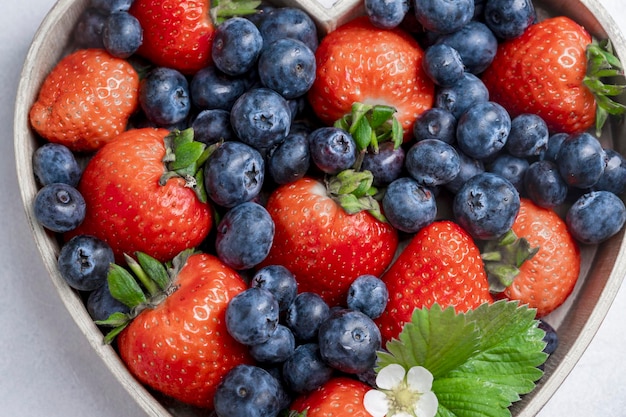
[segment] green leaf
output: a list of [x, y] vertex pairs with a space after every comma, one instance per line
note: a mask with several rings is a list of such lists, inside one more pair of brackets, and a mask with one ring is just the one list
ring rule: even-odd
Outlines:
[[391, 120], [396, 111], [394, 107], [383, 105], [377, 105], [372, 108], [370, 119], [370, 124], [373, 129], [376, 129], [381, 126], [389, 120]]
[[136, 252], [137, 261], [143, 270], [151, 280], [155, 282], [161, 290], [165, 290], [170, 284], [170, 278], [165, 267], [161, 262], [154, 258], [142, 252]]
[[408, 369], [413, 366], [424, 366], [434, 375], [433, 389], [439, 401], [438, 417], [510, 417], [509, 406], [519, 400], [521, 395], [532, 391], [543, 372], [537, 367], [546, 361], [544, 334], [535, 318], [536, 311], [512, 301], [502, 300], [489, 304], [484, 304], [463, 314], [455, 314], [452, 308], [442, 309], [437, 304], [429, 309], [416, 309], [410, 322], [405, 325], [398, 338], [387, 343], [388, 352], [380, 352], [378, 368], [382, 368], [391, 363], [397, 363]]
[[111, 264], [107, 277], [110, 291], [112, 296], [116, 299], [132, 309], [137, 306], [146, 302], [146, 296], [133, 276], [124, 268], [116, 264]]
[[171, 163], [169, 168], [174, 171], [191, 169], [191, 173], [195, 174], [196, 168], [196, 162], [202, 155], [205, 149], [206, 145], [200, 142], [181, 143], [176, 149], [176, 159]]

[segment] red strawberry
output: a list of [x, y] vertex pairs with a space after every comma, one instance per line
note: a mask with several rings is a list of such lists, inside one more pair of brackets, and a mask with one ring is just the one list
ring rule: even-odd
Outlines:
[[267, 209], [275, 223], [275, 234], [273, 246], [263, 265], [282, 264], [295, 275], [300, 292], [314, 292], [319, 294], [331, 305], [344, 304], [348, 289], [352, 281], [362, 274], [380, 275], [392, 260], [398, 244], [397, 231], [387, 223], [382, 222], [365, 210], [350, 215], [333, 199], [322, 182], [307, 177], [279, 187], [271, 195], [267, 203]]
[[309, 417], [369, 417], [372, 415], [364, 408], [363, 399], [366, 393], [372, 388], [368, 385], [362, 382], [346, 377], [336, 377], [331, 379], [315, 391], [304, 395], [296, 399], [290, 407], [291, 411], [300, 414], [293, 414]]
[[[121, 260], [124, 253], [132, 254], [139, 250], [162, 261], [168, 260], [183, 250], [199, 245], [208, 234], [212, 223], [212, 213], [208, 204], [201, 201], [193, 188], [189, 187], [189, 180], [177, 175], [170, 177], [164, 163], [166, 152], [165, 137], [172, 138], [166, 129], [143, 128], [124, 132], [97, 152], [89, 162], [82, 175], [78, 188], [85, 199], [87, 206], [85, 221], [69, 235], [88, 234], [106, 241], [113, 249], [117, 260]], [[196, 168], [191, 165], [191, 177]]]
[[404, 324], [410, 321], [414, 308], [427, 308], [437, 303], [444, 308], [452, 305], [457, 312], [464, 312], [492, 300], [489, 290], [489, 286], [479, 250], [468, 233], [454, 222], [445, 220], [432, 223], [422, 229], [414, 236], [395, 262], [382, 277], [388, 288], [390, 298], [385, 311], [376, 321], [380, 328], [383, 340], [387, 341], [398, 336]]
[[405, 140], [411, 137], [413, 124], [418, 115], [432, 106], [434, 98], [434, 85], [424, 72], [422, 66], [423, 51], [417, 42], [409, 35], [400, 29], [387, 30], [374, 27], [366, 16], [353, 20], [330, 33], [322, 40], [316, 51], [317, 76], [308, 96], [309, 101], [318, 117], [327, 124], [332, 124], [338, 119], [351, 112], [352, 105], [357, 102], [372, 105], [385, 105], [393, 107], [397, 110], [396, 116], [403, 128]]
[[83, 49], [66, 56], [56, 65], [45, 79], [38, 96], [29, 113], [30, 123], [37, 133], [48, 141], [62, 144], [77, 152], [90, 152], [96, 150], [125, 130], [130, 115], [137, 109], [138, 103], [139, 75], [127, 61], [112, 56], [102, 49]]
[[[117, 336], [117, 344], [120, 356], [132, 374], [141, 382], [167, 395], [186, 403], [205, 408], [211, 408], [216, 387], [231, 368], [243, 363], [252, 363], [247, 347], [236, 342], [227, 331], [225, 321], [226, 308], [232, 298], [248, 287], [238, 274], [212, 255], [198, 253], [182, 259], [178, 269], [173, 274], [170, 286], [164, 288], [168, 295], [164, 300], [160, 292], [161, 302], [143, 309]], [[115, 290], [115, 282], [111, 286], [112, 295]], [[111, 284], [111, 273], [108, 280]]]
[[[545, 316], [557, 308], [566, 300], [573, 290], [579, 276], [581, 260], [578, 245], [567, 229], [566, 223], [551, 209], [539, 207], [530, 200], [522, 198], [519, 212], [513, 225], [512, 230], [517, 238], [527, 240], [524, 244], [527, 248], [536, 248], [529, 259], [525, 260], [521, 265], [513, 265], [516, 274], [511, 282], [501, 282], [507, 287], [502, 290], [493, 285], [499, 283], [492, 280], [492, 290], [499, 290], [503, 292], [498, 296], [518, 301], [537, 309], [537, 317]], [[485, 257], [491, 257], [496, 250], [504, 250], [505, 256], [508, 251], [513, 254], [513, 259], [518, 258], [518, 251], [510, 252], [511, 246], [502, 248], [493, 244], [486, 249]], [[487, 261], [486, 265], [489, 271], [499, 272], [491, 268], [493, 264]]]
[[499, 46], [497, 53], [491, 65], [483, 74], [482, 79], [490, 92], [490, 99], [501, 104], [514, 116], [524, 113], [533, 113], [543, 117], [552, 132], [576, 133], [585, 131], [596, 122], [596, 127], [600, 129], [608, 114], [619, 114], [624, 112], [624, 106], [610, 100], [607, 96], [618, 94], [622, 90], [613, 86], [606, 86], [600, 81], [600, 76], [619, 75], [620, 71], [614, 66], [618, 59], [607, 53], [598, 44], [592, 44], [592, 38], [584, 28], [567, 17], [554, 17], [530, 26], [520, 37], [507, 41]]
[[221, 9], [232, 15], [252, 13], [259, 2], [255, 1], [239, 1], [235, 3], [229, 0], [220, 0], [219, 6], [211, 7], [211, 0], [135, 0], [131, 6], [130, 13], [138, 19], [143, 29], [143, 42], [137, 52], [157, 65], [176, 69], [186, 74], [193, 74], [212, 62], [211, 52], [215, 29]]

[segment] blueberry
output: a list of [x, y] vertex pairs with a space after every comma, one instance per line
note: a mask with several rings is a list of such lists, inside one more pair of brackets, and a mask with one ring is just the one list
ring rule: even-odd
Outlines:
[[401, 24], [409, 10], [409, 0], [365, 0], [364, 3], [365, 12], [372, 24], [377, 27], [386, 29], [395, 28]]
[[381, 335], [379, 329], [372, 319], [360, 311], [349, 309], [338, 309], [325, 321], [320, 325], [318, 338], [321, 358], [332, 367], [346, 373], [353, 374], [362, 373], [376, 365], [377, 352], [381, 347]]
[[218, 417], [276, 417], [281, 409], [281, 399], [279, 394], [282, 390], [278, 381], [267, 371], [257, 366], [242, 364], [231, 369], [217, 387], [214, 397], [214, 410]]
[[529, 198], [539, 206], [549, 208], [554, 208], [565, 202], [568, 192], [568, 186], [559, 174], [557, 165], [553, 161], [542, 160], [530, 164], [524, 176], [524, 188]]
[[279, 323], [279, 310], [278, 303], [270, 291], [256, 287], [251, 287], [238, 294], [230, 300], [227, 308], [225, 321], [228, 332], [235, 340], [242, 344], [250, 346], [266, 342], [276, 330]]
[[109, 15], [105, 22], [102, 33], [104, 48], [112, 55], [119, 58], [127, 58], [134, 54], [139, 48], [143, 42], [143, 31], [139, 20], [129, 13], [124, 11], [119, 11]]
[[459, 172], [455, 178], [449, 182], [445, 184], [445, 188], [455, 194], [456, 194], [465, 182], [476, 175], [485, 171], [484, 163], [480, 160], [468, 156], [457, 148], [456, 151], [459, 156], [460, 164]]
[[540, 156], [541, 159], [549, 160], [555, 162], [556, 162], [559, 150], [562, 144], [569, 136], [567, 133], [557, 133], [550, 136], [548, 140], [547, 146], [544, 152]]
[[104, 13], [108, 14], [116, 12], [127, 12], [130, 8], [134, 0], [90, 0], [90, 5], [96, 9]]
[[215, 30], [211, 53], [214, 65], [220, 70], [225, 73], [232, 76], [243, 75], [252, 69], [256, 64], [263, 47], [263, 38], [256, 25], [248, 19], [241, 17], [233, 17], [228, 19], [218, 26]]
[[600, 178], [604, 170], [607, 163], [607, 156], [598, 139], [589, 133], [586, 132], [569, 136], [561, 145], [557, 157], [557, 164], [561, 175], [568, 185], [574, 187], [584, 189], [593, 186]]
[[276, 40], [264, 48], [258, 63], [258, 75], [263, 85], [276, 91], [287, 99], [291, 99], [303, 96], [312, 86], [316, 76], [316, 60], [313, 51], [302, 42], [292, 38], [285, 38]]
[[188, 116], [191, 106], [188, 83], [184, 75], [178, 71], [170, 68], [162, 67], [157, 67], [148, 73], [140, 85], [139, 101], [144, 112], [147, 118], [154, 123], [160, 126], [168, 126], [182, 121]]
[[555, 352], [558, 346], [559, 340], [557, 331], [548, 323], [544, 320], [539, 320], [538, 327], [544, 331], [545, 335], [543, 339], [546, 344], [543, 350], [543, 352], [549, 355]]
[[435, 99], [436, 107], [444, 109], [450, 112], [458, 120], [466, 110], [475, 104], [488, 101], [489, 99], [489, 93], [486, 87], [480, 78], [470, 73], [466, 72], [461, 79], [451, 86], [438, 88]]
[[607, 160], [606, 166], [599, 180], [594, 184], [593, 189], [596, 190], [604, 190], [609, 191], [620, 196], [626, 189], [626, 158], [615, 150], [611, 149], [605, 149]]
[[231, 109], [231, 124], [238, 138], [243, 142], [257, 149], [268, 149], [284, 140], [289, 132], [291, 121], [291, 113], [288, 102], [278, 93], [272, 89], [260, 87], [248, 90], [237, 99]]
[[405, 160], [405, 166], [410, 175], [420, 184], [427, 187], [442, 185], [454, 179], [460, 170], [460, 160], [457, 152], [452, 146], [438, 139], [425, 139], [414, 144], [407, 152]]
[[511, 121], [511, 127], [506, 144], [506, 149], [511, 155], [522, 158], [527, 158], [536, 157], [544, 154], [548, 147], [549, 135], [548, 127], [543, 119], [537, 115], [528, 113], [524, 113], [514, 117]]
[[61, 248], [57, 261], [59, 271], [61, 275], [71, 288], [83, 291], [90, 291], [95, 290], [105, 284], [110, 265], [115, 261], [113, 252], [109, 245], [100, 239], [87, 235], [77, 235], [65, 243]]
[[310, 392], [318, 388], [328, 381], [334, 373], [334, 369], [324, 362], [320, 355], [320, 349], [318, 344], [313, 342], [302, 344], [297, 346], [293, 354], [284, 362], [282, 370], [283, 378], [288, 389], [296, 393], [301, 394]]
[[626, 220], [626, 209], [621, 199], [613, 193], [606, 191], [592, 191], [580, 197], [569, 209], [566, 216], [566, 223], [571, 234], [580, 242], [587, 244], [598, 244], [610, 238], [621, 230]]
[[78, 185], [82, 172], [81, 168], [71, 150], [62, 144], [50, 143], [46, 143], [35, 150], [32, 161], [34, 174], [41, 185], [48, 185], [54, 183], [64, 183], [74, 187]]
[[230, 121], [230, 113], [222, 109], [207, 109], [202, 111], [196, 116], [191, 125], [194, 132], [194, 140], [210, 145], [223, 141], [235, 140], [235, 136]]
[[213, 64], [199, 70], [192, 78], [189, 86], [192, 103], [199, 109], [220, 109], [230, 111], [236, 100], [247, 90], [248, 86], [247, 80], [242, 77], [236, 77], [227, 75], [217, 69]]
[[295, 338], [289, 328], [281, 324], [279, 324], [274, 332], [267, 341], [250, 347], [250, 355], [256, 360], [264, 364], [275, 364], [282, 363], [288, 359], [293, 353], [296, 347]]
[[215, 244], [218, 257], [226, 264], [232, 268], [238, 270], [250, 269], [263, 261], [268, 254], [272, 245], [275, 227], [272, 218], [264, 207], [254, 202], [244, 202], [230, 209], [220, 221], [217, 227], [217, 234]]
[[485, 159], [498, 153], [505, 146], [511, 127], [511, 120], [509, 114], [502, 106], [495, 102], [489, 101], [475, 104], [468, 109], [460, 118], [457, 125], [457, 145], [464, 153], [471, 157], [478, 159]]
[[453, 204], [453, 213], [460, 225], [476, 239], [487, 240], [497, 239], [509, 230], [513, 224], [520, 207], [520, 197], [514, 186], [507, 180], [496, 174], [487, 172], [477, 175], [468, 180], [454, 197]]
[[356, 160], [356, 143], [350, 134], [344, 130], [339, 128], [327, 126], [318, 128], [312, 131], [308, 136], [309, 148], [312, 162], [322, 171], [328, 174], [336, 174], [353, 166]]
[[79, 17], [79, 19], [75, 25], [72, 35], [73, 43], [79, 48], [95, 48], [104, 49], [103, 34], [104, 27], [108, 16], [108, 14], [89, 6]]
[[431, 189], [420, 184], [412, 178], [406, 177], [401, 177], [389, 184], [385, 192], [382, 202], [383, 210], [387, 219], [391, 225], [400, 230], [408, 233], [412, 233], [416, 232], [425, 226], [433, 222], [437, 213], [437, 208], [435, 196]]
[[531, 0], [487, 0], [485, 6], [483, 14], [486, 23], [496, 36], [503, 40], [512, 39], [522, 35], [529, 26], [535, 21], [536, 17], [535, 9]]
[[373, 275], [366, 274], [358, 277], [350, 285], [346, 302], [347, 307], [353, 310], [360, 311], [372, 319], [378, 318], [385, 310], [389, 297], [389, 293], [385, 283], [379, 278]]
[[393, 142], [384, 142], [380, 144], [377, 152], [368, 152], [364, 155], [362, 164], [361, 166], [362, 170], [366, 170], [371, 172], [373, 176], [373, 186], [385, 186], [401, 176], [404, 167], [405, 155], [404, 148], [395, 146]]
[[298, 294], [292, 304], [288, 307], [285, 318], [285, 323], [292, 331], [295, 337], [301, 342], [311, 341], [316, 337], [320, 325], [330, 314], [330, 309], [328, 305], [318, 294], [310, 292], [303, 292]]
[[59, 233], [69, 232], [79, 226], [85, 218], [86, 208], [86, 204], [83, 197], [77, 189], [67, 184], [59, 183], [52, 183], [41, 188], [37, 193], [33, 203], [34, 215], [37, 220], [42, 226], [51, 231]]
[[474, 14], [474, 0], [458, 0], [454, 1], [444, 0], [421, 0], [413, 2], [415, 16], [420, 24], [427, 30], [437, 33], [450, 33], [458, 30], [470, 22]]
[[446, 143], [451, 144], [455, 141], [457, 120], [449, 110], [443, 108], [433, 107], [423, 112], [417, 117], [413, 126], [413, 135], [417, 141], [430, 138], [438, 139]]
[[108, 282], [105, 278], [103, 285], [90, 292], [86, 302], [86, 306], [91, 318], [96, 321], [106, 320], [112, 313], [119, 313], [126, 314], [130, 313], [130, 308], [113, 297], [110, 292]]
[[493, 173], [497, 174], [510, 181], [517, 190], [521, 193], [524, 191], [524, 176], [530, 164], [528, 160], [526, 159], [513, 156], [507, 153], [501, 153], [495, 157], [488, 170]]
[[291, 38], [296, 39], [306, 44], [312, 51], [316, 50], [319, 42], [316, 24], [307, 13], [300, 9], [293, 7], [278, 7], [267, 13], [260, 23], [259, 28], [264, 40], [264, 45], [269, 45], [276, 40], [283, 38]]
[[218, 205], [229, 208], [253, 199], [260, 193], [265, 177], [265, 164], [262, 156], [256, 149], [237, 141], [223, 143], [211, 154], [204, 167], [204, 183], [208, 196]]
[[427, 75], [434, 83], [440, 86], [451, 86], [463, 77], [465, 69], [462, 59], [457, 50], [450, 46], [445, 44], [435, 44], [426, 49], [422, 64]]
[[258, 270], [251, 279], [250, 285], [253, 287], [261, 287], [271, 292], [276, 299], [279, 305], [279, 310], [282, 312], [286, 311], [296, 298], [297, 294], [297, 282], [294, 275], [288, 269], [281, 265], [268, 265]]
[[309, 145], [306, 132], [290, 132], [285, 139], [272, 150], [268, 162], [268, 171], [273, 180], [278, 184], [285, 184], [304, 177], [308, 171], [311, 163], [310, 156]]
[[462, 62], [466, 71], [473, 74], [480, 74], [491, 64], [495, 56], [498, 46], [498, 40], [491, 30], [483, 23], [476, 21], [471, 21], [456, 31], [439, 37], [436, 42], [438, 44], [445, 44], [455, 49], [459, 53]]

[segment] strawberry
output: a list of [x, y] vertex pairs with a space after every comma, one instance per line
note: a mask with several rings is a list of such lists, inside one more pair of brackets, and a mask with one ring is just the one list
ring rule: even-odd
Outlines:
[[374, 27], [366, 16], [351, 21], [341, 26], [322, 39], [316, 51], [316, 79], [308, 94], [308, 99], [314, 111], [323, 122], [331, 124], [345, 115], [350, 113], [353, 103], [362, 103], [370, 105], [384, 105], [394, 107], [397, 111], [396, 116], [403, 128], [405, 141], [411, 137], [413, 124], [418, 115], [433, 105], [434, 97], [434, 86], [422, 68], [423, 51], [419, 45], [411, 36], [400, 29], [382, 29]]
[[490, 278], [492, 290], [499, 294], [495, 297], [519, 301], [537, 310], [536, 317], [543, 317], [561, 305], [572, 292], [579, 276], [581, 260], [578, 244], [568, 231], [566, 224], [558, 214], [551, 209], [538, 206], [528, 199], [522, 198], [520, 210], [512, 227], [512, 236], [504, 237], [505, 241], [495, 242], [488, 244], [483, 255]]
[[386, 283], [390, 296], [385, 312], [376, 320], [381, 332], [383, 340], [387, 341], [398, 336], [404, 324], [410, 321], [415, 308], [428, 308], [437, 303], [443, 308], [452, 306], [458, 312], [464, 312], [477, 307], [484, 303], [492, 301], [487, 278], [479, 250], [470, 235], [456, 223], [446, 220], [434, 222], [420, 230], [410, 241], [406, 247], [381, 279]]
[[109, 287], [112, 294], [131, 307], [131, 315], [114, 313], [105, 321], [97, 323], [117, 327], [104, 339], [110, 343], [117, 334], [117, 347], [121, 358], [133, 375], [144, 384], [182, 402], [205, 408], [212, 408], [214, 394], [219, 383], [232, 368], [240, 364], [253, 363], [246, 347], [236, 342], [228, 333], [225, 322], [226, 309], [230, 300], [247, 288], [245, 281], [216, 257], [208, 254], [185, 251], [175, 258], [168, 273], [164, 266], [154, 259], [138, 253], [138, 262], [128, 257], [129, 265], [150, 292], [150, 296], [145, 296], [132, 275], [120, 266], [114, 265], [108, 275]]
[[577, 133], [585, 131], [595, 123], [598, 132], [609, 114], [620, 114], [624, 112], [624, 106], [609, 99], [608, 95], [615, 95], [622, 91], [622, 87], [604, 84], [600, 78], [621, 74], [620, 62], [600, 45], [592, 42], [592, 38], [584, 28], [567, 17], [559, 16], [532, 25], [520, 36], [501, 44], [491, 65], [483, 72], [482, 79], [490, 92], [490, 99], [503, 105], [513, 117], [522, 113], [533, 113], [542, 117], [552, 132]]
[[[78, 188], [86, 202], [87, 208], [84, 222], [67, 235], [89, 234], [107, 242], [112, 248], [118, 261], [122, 259], [123, 253], [132, 254], [137, 251], [142, 251], [162, 261], [168, 260], [183, 250], [200, 244], [209, 233], [212, 222], [212, 213], [204, 195], [195, 192], [204, 188], [194, 177], [202, 161], [197, 159], [187, 167], [178, 167], [176, 157], [183, 161], [187, 158], [177, 154], [173, 143], [186, 142], [187, 148], [191, 147], [200, 153], [203, 145], [190, 139], [191, 130], [171, 134], [165, 129], [144, 128], [126, 131], [98, 151], [88, 163], [82, 175]], [[167, 166], [163, 163], [172, 159]]]
[[342, 376], [332, 378], [316, 390], [299, 397], [290, 405], [290, 416], [323, 417], [370, 417], [371, 415], [365, 408], [363, 404], [363, 399], [365, 395], [371, 388], [370, 386], [357, 380]]
[[90, 152], [98, 149], [125, 130], [129, 117], [137, 109], [138, 103], [139, 75], [127, 61], [112, 56], [104, 50], [96, 49], [82, 49], [72, 53], [60, 60], [44, 80], [37, 99], [30, 109], [29, 116], [31, 125], [38, 134], [48, 141], [62, 144], [77, 152]]
[[380, 275], [392, 260], [398, 244], [398, 235], [393, 227], [373, 216], [371, 212], [358, 209], [351, 215], [336, 200], [344, 199], [350, 200], [349, 194], [339, 194], [334, 191], [334, 182], [327, 187], [324, 183], [308, 176], [277, 188], [269, 197], [266, 207], [275, 224], [274, 244], [262, 265], [281, 264], [294, 274], [301, 292], [316, 292], [330, 305], [345, 304], [348, 289], [352, 281], [362, 274]]
[[139, 20], [143, 30], [143, 42], [137, 53], [157, 65], [172, 68], [186, 74], [192, 74], [212, 63], [211, 53], [216, 24], [220, 22], [221, 11], [227, 14], [233, 15], [253, 13], [260, 2], [256, 1], [239, 1], [221, 0], [218, 6], [212, 8], [210, 0], [179, 0], [174, 2], [167, 0], [134, 0], [129, 12]]

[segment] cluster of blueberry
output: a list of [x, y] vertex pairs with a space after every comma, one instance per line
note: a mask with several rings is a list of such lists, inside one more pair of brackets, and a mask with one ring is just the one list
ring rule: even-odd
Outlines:
[[[364, 275], [356, 279], [350, 288], [345, 307], [331, 308], [319, 295], [309, 292], [297, 293], [297, 284], [291, 272], [279, 265], [271, 265], [258, 270], [250, 282], [250, 287], [232, 299], [226, 313], [226, 324], [229, 332], [234, 339], [247, 346], [252, 356], [257, 362], [257, 366], [247, 365], [235, 367], [218, 387], [215, 396], [215, 407], [218, 415], [253, 415], [243, 412], [242, 407], [273, 408], [276, 413], [291, 401], [291, 396], [309, 392], [325, 383], [337, 372], [368, 377], [376, 361], [376, 352], [381, 346], [381, 334], [373, 320], [382, 314], [387, 302], [388, 295], [386, 286], [379, 278], [369, 275]], [[238, 392], [243, 386], [249, 392], [248, 401], [242, 402]]]

